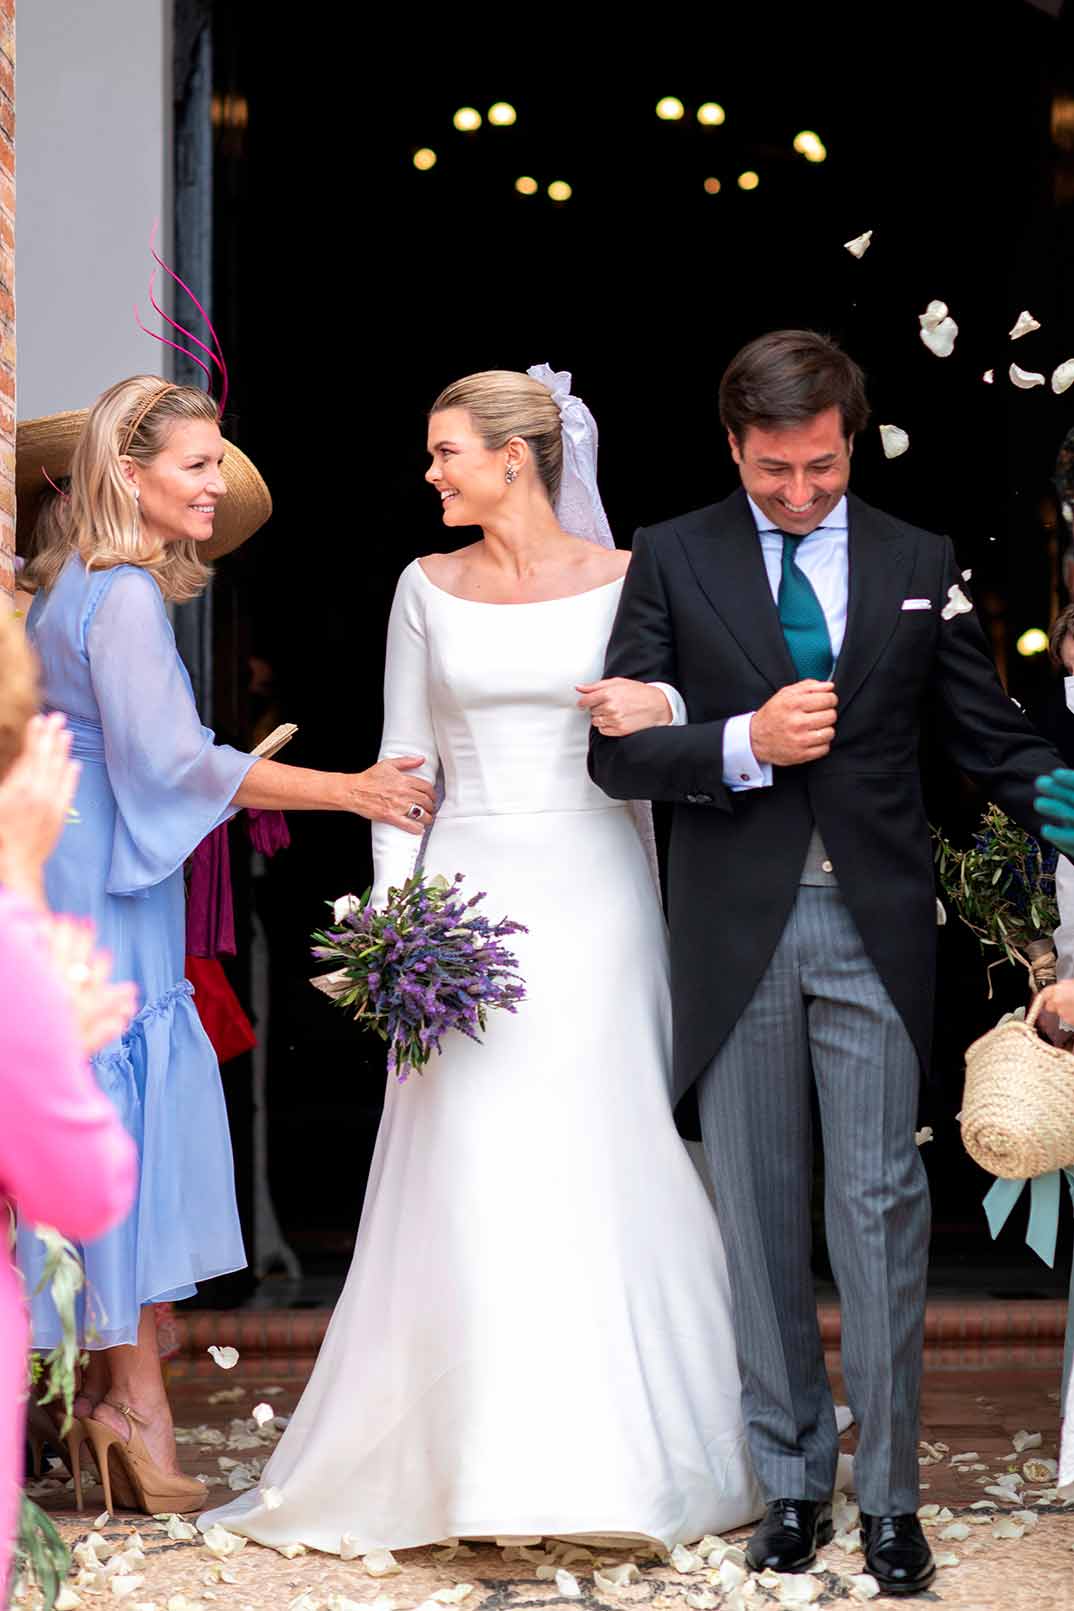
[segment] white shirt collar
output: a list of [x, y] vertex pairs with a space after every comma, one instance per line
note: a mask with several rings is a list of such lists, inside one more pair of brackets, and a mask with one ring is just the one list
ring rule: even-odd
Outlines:
[[[845, 493], [825, 520], [809, 536], [824, 531], [846, 533], [848, 528], [847, 501]], [[759, 534], [770, 532], [778, 533], [780, 529], [762, 511], [747, 492], [747, 498], [751, 512]]]

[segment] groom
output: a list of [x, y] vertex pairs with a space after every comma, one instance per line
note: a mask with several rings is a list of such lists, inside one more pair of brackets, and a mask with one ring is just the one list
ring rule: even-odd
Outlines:
[[810, 1275], [811, 1084], [817, 1088], [825, 1159], [827, 1239], [842, 1305], [842, 1356], [849, 1398], [860, 1429], [856, 1473], [867, 1567], [885, 1593], [915, 1593], [936, 1571], [918, 1520], [918, 1419], [930, 1212], [926, 1179], [914, 1139], [920, 1075], [932, 1034], [936, 916], [933, 865], [917, 756], [923, 715], [936, 716], [950, 755], [1020, 822], [1035, 832], [1034, 778], [1060, 764], [1001, 688], [949, 540], [905, 524], [846, 493], [853, 443], [868, 418], [862, 371], [831, 340], [805, 329], [765, 334], [734, 357], [720, 384], [720, 414], [743, 487], [721, 503], [637, 533], [604, 674], [674, 684], [684, 696], [689, 721], [617, 739], [592, 736], [590, 773], [612, 798], [670, 800], [675, 808], [668, 866], [677, 1101], [694, 1082], [730, 1271], [745, 1423], [767, 1511], [747, 1550], [754, 1569], [804, 1570], [829, 1537], [838, 1439]]

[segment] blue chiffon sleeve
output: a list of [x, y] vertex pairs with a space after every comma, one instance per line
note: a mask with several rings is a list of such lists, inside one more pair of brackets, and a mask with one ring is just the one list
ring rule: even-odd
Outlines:
[[137, 567], [121, 566], [102, 574], [100, 587], [93, 590], [83, 625], [83, 640], [102, 728], [104, 757], [117, 808], [107, 892], [113, 895], [139, 895], [169, 877], [211, 830], [236, 812], [230, 802], [256, 758], [215, 742], [213, 733], [200, 722], [188, 674], [179, 656], [160, 590], [150, 574]]

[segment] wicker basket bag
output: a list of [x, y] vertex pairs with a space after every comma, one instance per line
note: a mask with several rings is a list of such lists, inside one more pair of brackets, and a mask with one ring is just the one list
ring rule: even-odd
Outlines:
[[1074, 1164], [1074, 1054], [1043, 1041], [1034, 1028], [1042, 998], [1037, 996], [1024, 1022], [1013, 1018], [997, 1026], [973, 1043], [966, 1053], [966, 1082], [961, 1118], [962, 1139], [967, 1152], [982, 1168], [1001, 1178], [1027, 1180]]

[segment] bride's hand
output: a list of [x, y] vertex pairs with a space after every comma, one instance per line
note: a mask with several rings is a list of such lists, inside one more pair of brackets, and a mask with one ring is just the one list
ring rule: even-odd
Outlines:
[[1055, 1045], [1069, 1049], [1071, 1044], [1071, 1031], [1069, 1026], [1074, 1023], [1074, 980], [1063, 980], [1044, 989], [1038, 998], [1040, 1009], [1036, 1024], [1039, 1033]]
[[594, 728], [606, 737], [623, 737], [655, 726], [672, 725], [672, 712], [665, 694], [654, 685], [619, 677], [576, 686], [582, 697], [578, 702], [579, 708], [589, 710]]
[[425, 763], [418, 755], [383, 760], [361, 773], [345, 778], [346, 808], [372, 821], [388, 823], [407, 832], [420, 835], [424, 833], [435, 813], [435, 792], [432, 784], [414, 774], [414, 770]]

